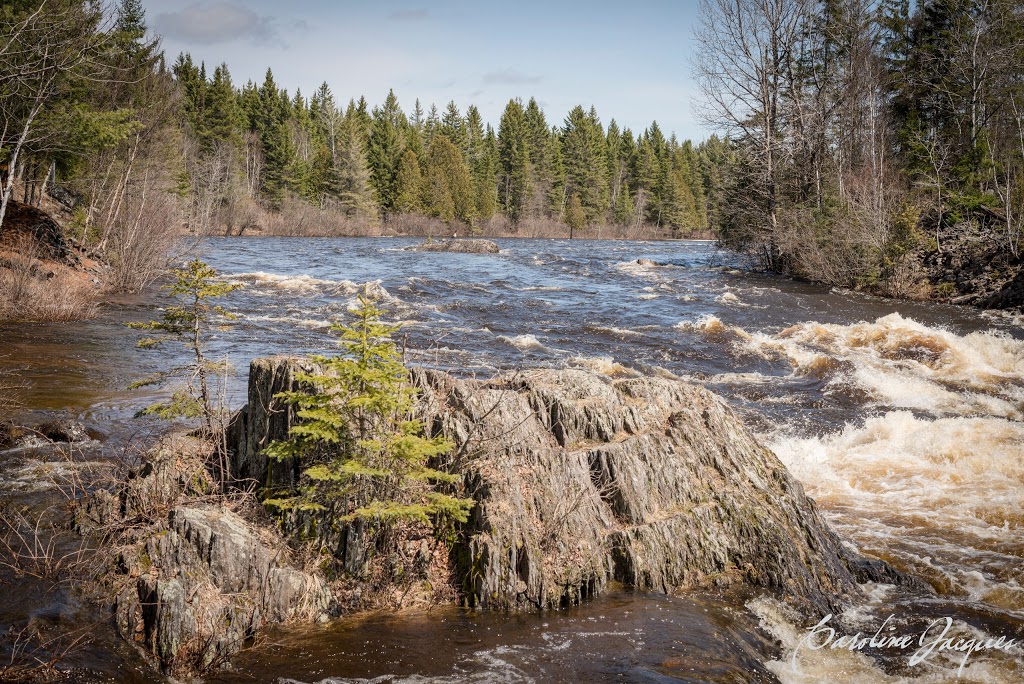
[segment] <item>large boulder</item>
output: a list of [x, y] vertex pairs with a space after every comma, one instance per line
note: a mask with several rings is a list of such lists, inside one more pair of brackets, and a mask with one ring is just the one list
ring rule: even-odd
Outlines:
[[205, 464], [209, 449], [202, 442], [175, 435], [153, 449], [146, 463], [122, 482], [114, 491], [96, 491], [88, 498], [78, 516], [77, 525], [83, 533], [106, 536], [119, 550], [110, 560], [112, 572], [106, 578], [116, 589], [115, 610], [118, 632], [164, 674], [186, 679], [223, 665], [267, 624], [326, 620], [333, 611], [333, 597], [321, 576], [292, 566], [289, 546], [268, 526], [259, 524], [231, 509], [231, 500], [217, 493], [213, 479]]
[[[904, 580], [883, 563], [867, 560], [850, 551], [824, 521], [814, 503], [771, 452], [755, 440], [721, 399], [701, 388], [678, 380], [658, 377], [615, 379], [590, 371], [550, 369], [508, 374], [489, 381], [461, 380], [440, 371], [414, 370], [413, 380], [422, 390], [419, 410], [431, 432], [449, 437], [458, 446], [441, 467], [462, 473], [464, 486], [477, 503], [451, 555], [466, 604], [508, 610], [560, 608], [601, 593], [613, 579], [638, 589], [666, 591], [741, 583], [764, 588], [807, 609], [834, 610], [858, 593], [858, 580]], [[249, 388], [250, 404], [235, 420], [233, 463], [238, 475], [276, 484], [302, 470], [299, 463], [276, 476], [253, 448], [285, 436], [288, 410], [267, 403], [305, 361], [283, 357], [254, 360], [249, 381], [268, 385]]]

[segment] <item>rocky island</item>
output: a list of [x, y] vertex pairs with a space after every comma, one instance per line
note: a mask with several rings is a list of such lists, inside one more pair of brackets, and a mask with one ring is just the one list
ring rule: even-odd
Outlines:
[[[857, 583], [870, 580], [897, 583], [906, 579], [883, 563], [853, 554], [823, 520], [815, 504], [770, 451], [756, 441], [722, 400], [706, 390], [676, 379], [639, 376], [617, 379], [582, 369], [536, 370], [504, 375], [486, 381], [459, 379], [441, 371], [415, 369], [411, 379], [420, 390], [417, 411], [431, 433], [447, 436], [456, 447], [438, 466], [461, 477], [461, 488], [475, 502], [469, 518], [447, 545], [414, 544], [388, 549], [361, 549], [357, 526], [319, 531], [354, 577], [365, 569], [369, 553], [396, 555], [409, 583], [444, 575], [455, 592], [427, 598], [500, 611], [544, 611], [576, 604], [603, 593], [611, 583], [660, 593], [741, 584], [769, 591], [807, 614], [837, 611], [860, 593]], [[119, 564], [122, 588], [115, 599], [118, 631], [164, 673], [183, 678], [224, 664], [265, 625], [296, 620], [323, 621], [346, 611], [352, 600], [314, 568], [296, 568], [293, 547], [311, 536], [309, 524], [283, 525], [284, 537], [259, 514], [227, 506], [216, 496], [208, 447], [181, 437], [156, 448], [146, 466], [113, 493], [99, 493], [85, 507], [83, 516], [95, 529], [117, 520], [152, 519]], [[251, 363], [247, 405], [234, 416], [228, 435], [231, 482], [255, 484], [257, 493], [296, 478], [301, 464], [267, 460], [264, 447], [285, 434], [296, 416], [274, 396], [297, 388], [296, 374], [310, 369], [308, 360], [272, 356]]]
[[499, 253], [500, 249], [497, 244], [490, 240], [482, 239], [462, 239], [452, 238], [452, 239], [436, 241], [431, 240], [406, 248], [411, 251], [460, 253], [477, 254]]

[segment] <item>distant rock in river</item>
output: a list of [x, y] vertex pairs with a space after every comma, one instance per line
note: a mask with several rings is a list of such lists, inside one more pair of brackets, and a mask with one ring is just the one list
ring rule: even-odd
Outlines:
[[406, 248], [411, 251], [443, 252], [484, 254], [489, 253], [499, 253], [500, 249], [497, 244], [489, 240], [479, 239], [454, 239], [436, 241], [428, 241]]

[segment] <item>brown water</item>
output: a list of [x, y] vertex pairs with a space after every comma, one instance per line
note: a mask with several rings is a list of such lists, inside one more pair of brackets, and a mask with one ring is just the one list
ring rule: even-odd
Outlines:
[[[869, 599], [844, 617], [871, 633], [892, 613], [900, 630], [920, 632], [922, 622], [949, 615], [962, 632], [1024, 637], [1024, 344], [1020, 318], [942, 305], [897, 302], [734, 270], [735, 259], [708, 244], [505, 240], [498, 256], [403, 252], [409, 241], [397, 239], [251, 239], [208, 240], [202, 256], [229, 279], [246, 285], [225, 303], [242, 316], [235, 326], [217, 331], [211, 352], [231, 359], [239, 370], [230, 383], [234, 403], [240, 402], [248, 359], [273, 353], [323, 351], [333, 348], [328, 323], [344, 316], [364, 282], [405, 327], [410, 361], [474, 375], [531, 365], [580, 365], [615, 374], [625, 367], [686, 377], [724, 395], [806, 486], [846, 541], [926, 580], [939, 592], [933, 597], [882, 586], [867, 587]], [[511, 618], [444, 611], [426, 616], [393, 616], [278, 634], [279, 645], [257, 649], [242, 661], [242, 672], [223, 681], [364, 681], [680, 681], [754, 681], [770, 672], [785, 682], [939, 682], [956, 680], [958, 661], [936, 657], [912, 669], [905, 654], [875, 650], [872, 655], [800, 648], [807, 626], [770, 599], [702, 596], [683, 599], [619, 593], [570, 612]], [[159, 394], [125, 391], [130, 381], [176, 362], [163, 353], [139, 352], [123, 322], [154, 317], [162, 299], [154, 293], [109, 305], [101, 319], [83, 324], [0, 327], [0, 365], [15, 368], [32, 383], [27, 403], [37, 414], [66, 409], [109, 436], [106, 446], [89, 459], [116, 458], [122, 449], [163, 428], [132, 415]], [[1020, 652], [1011, 655], [974, 653], [958, 681], [1007, 682], [1024, 680]], [[106, 638], [80, 660], [98, 676], [127, 681], [137, 662]], [[28, 454], [0, 454], [0, 469], [10, 490], [25, 491], [38, 465]], [[0, 614], [0, 630], [39, 602], [33, 597]]]

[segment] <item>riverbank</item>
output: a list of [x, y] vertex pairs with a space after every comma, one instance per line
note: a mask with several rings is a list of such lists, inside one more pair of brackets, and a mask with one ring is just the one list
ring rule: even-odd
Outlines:
[[372, 214], [352, 215], [343, 211], [319, 208], [297, 198], [286, 198], [279, 210], [270, 210], [253, 203], [244, 203], [245, 208], [228, 217], [214, 218], [215, 223], [206, 231], [209, 236], [341, 237], [404, 237], [437, 238], [452, 236], [508, 239], [514, 238], [648, 240], [697, 238], [710, 239], [715, 236], [708, 230], [678, 230], [645, 222], [627, 225], [612, 224], [592, 225], [574, 231], [565, 223], [549, 217], [525, 217], [515, 222], [500, 214], [468, 224], [458, 221], [447, 221], [421, 213], [390, 213], [382, 217]]
[[108, 267], [68, 238], [64, 227], [48, 212], [12, 200], [9, 205], [0, 238], [0, 320], [31, 321], [69, 321], [85, 319], [94, 316], [105, 289], [104, 282]]
[[[787, 242], [773, 247], [741, 244], [753, 266], [822, 285], [845, 288], [900, 300], [939, 302], [988, 309], [1024, 311], [1024, 256], [1019, 251], [1019, 240], [1007, 236], [1005, 228], [988, 213], [980, 210], [968, 220], [934, 226], [935, 217], [899, 227], [892, 227], [889, 236], [868, 240], [862, 235], [859, 240], [845, 237], [824, 238], [817, 234], [792, 236], [782, 232]], [[765, 254], [774, 250], [779, 253], [766, 264]]]
[[[905, 256], [904, 272], [894, 276], [908, 282], [917, 281], [919, 286], [910, 286], [909, 294], [933, 300], [978, 307], [984, 309], [1002, 309], [1024, 311], [1024, 259], [1021, 254], [1014, 254], [1007, 247], [1007, 239], [990, 225], [983, 229], [980, 223], [968, 222], [942, 229], [929, 240], [920, 240], [917, 247]], [[884, 290], [900, 290], [890, 286]]]

